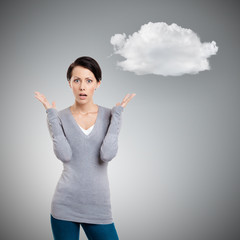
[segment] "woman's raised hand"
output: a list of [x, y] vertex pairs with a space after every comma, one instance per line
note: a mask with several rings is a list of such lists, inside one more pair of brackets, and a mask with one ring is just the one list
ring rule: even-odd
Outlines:
[[115, 105], [117, 106], [122, 105], [120, 106], [125, 107], [130, 100], [137, 94], [133, 93], [132, 94], [128, 94], [126, 95], [121, 103], [119, 102]]
[[44, 95], [39, 93], [39, 92], [36, 91], [35, 94], [35, 98], [36, 98], [42, 103], [45, 108], [46, 109], [51, 108], [55, 108], [56, 110], [56, 104], [53, 100], [52, 105], [52, 106], [50, 105], [48, 101]]

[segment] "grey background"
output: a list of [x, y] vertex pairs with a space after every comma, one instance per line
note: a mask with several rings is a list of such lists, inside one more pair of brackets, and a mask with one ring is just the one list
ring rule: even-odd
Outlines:
[[[120, 239], [205, 240], [234, 240], [240, 238], [239, 221], [239, 203], [240, 199], [239, 178], [240, 167], [239, 158], [240, 123], [239, 102], [239, 17], [237, 1], [190, 1], [185, 0], [143, 1], [12, 1], [2, 3], [0, 8], [1, 40], [0, 52], [1, 60], [1, 172], [0, 239], [34, 240], [52, 239], [49, 214], [52, 195], [62, 169], [62, 164], [54, 155], [50, 136], [47, 129], [45, 108], [34, 96], [34, 90], [45, 94], [49, 101], [56, 101], [56, 107], [60, 110], [74, 103], [74, 98], [66, 79], [67, 68], [77, 57], [87, 55], [97, 59], [104, 73], [101, 87], [95, 93], [94, 102], [111, 108], [128, 93], [134, 92], [137, 94], [124, 110], [123, 123], [119, 138], [119, 149], [117, 157], [109, 164], [109, 173], [113, 213], [114, 220]], [[165, 77], [153, 75], [136, 76], [135, 74], [117, 69], [116, 62], [123, 59], [116, 55], [108, 57], [113, 51], [109, 38], [116, 33], [124, 33], [128, 35], [139, 30], [140, 26], [150, 21], [157, 22], [175, 23], [182, 27], [189, 28], [198, 34], [202, 42], [216, 41], [219, 48], [217, 55], [209, 58], [211, 70], [202, 72], [196, 75], [184, 75], [180, 77]], [[81, 239], [87, 239], [81, 228]]]

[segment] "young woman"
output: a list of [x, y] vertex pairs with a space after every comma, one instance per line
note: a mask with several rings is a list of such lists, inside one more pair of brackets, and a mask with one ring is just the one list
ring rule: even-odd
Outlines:
[[110, 198], [110, 191], [107, 172], [108, 163], [116, 156], [118, 149], [118, 138], [122, 120], [122, 113], [127, 104], [136, 94], [127, 94], [124, 98], [121, 103], [117, 103], [112, 109], [93, 103], [93, 96], [96, 89], [100, 86], [102, 75], [101, 69], [98, 63], [91, 57], [83, 56], [75, 60], [69, 67], [67, 73], [67, 78], [69, 85], [73, 92], [75, 99], [75, 104], [57, 112], [55, 101], [50, 105], [46, 97], [38, 92], [35, 92], [35, 97], [45, 106], [47, 117], [47, 124], [50, 135], [53, 142], [53, 149], [56, 156], [63, 164], [63, 170], [60, 178], [57, 184], [51, 205], [51, 210], [50, 219], [54, 240], [79, 240], [80, 225], [82, 226], [88, 238], [92, 240], [119, 240], [112, 216]]

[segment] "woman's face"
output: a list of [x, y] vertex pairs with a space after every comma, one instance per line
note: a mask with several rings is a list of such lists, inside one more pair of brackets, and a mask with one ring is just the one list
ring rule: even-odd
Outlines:
[[[93, 95], [96, 87], [97, 89], [101, 83], [99, 81], [98, 83], [93, 73], [88, 69], [81, 66], [77, 66], [73, 68], [72, 72], [72, 76], [70, 81], [69, 82], [69, 86], [72, 88], [76, 101], [81, 104], [84, 104], [92, 100]], [[80, 94], [84, 94], [87, 96], [80, 96]]]

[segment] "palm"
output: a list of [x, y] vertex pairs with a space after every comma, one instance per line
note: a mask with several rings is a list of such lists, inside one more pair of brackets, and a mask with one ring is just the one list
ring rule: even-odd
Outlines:
[[125, 107], [130, 100], [137, 94], [134, 93], [132, 94], [127, 94], [124, 98], [121, 103], [119, 102], [115, 105], [117, 106], [122, 105], [120, 106]]
[[52, 106], [48, 101], [47, 98], [42, 94], [38, 92], [35, 92], [35, 98], [36, 98], [43, 104], [46, 109], [49, 108], [56, 108], [56, 106], [55, 102], [52, 102]]

